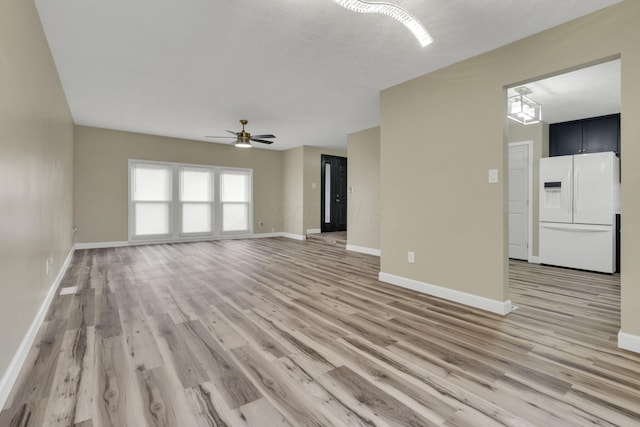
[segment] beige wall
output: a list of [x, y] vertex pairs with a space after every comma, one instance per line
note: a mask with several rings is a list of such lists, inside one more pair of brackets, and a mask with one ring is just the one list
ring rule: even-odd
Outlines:
[[227, 145], [155, 136], [87, 127], [77, 126], [75, 130], [75, 170], [74, 185], [75, 199], [74, 220], [78, 230], [76, 242], [95, 242], [126, 241], [128, 237], [128, 159], [136, 159], [236, 167], [253, 168], [254, 233], [267, 233], [273, 230], [282, 232], [283, 182], [283, 157], [281, 152], [254, 148], [245, 151]]
[[303, 227], [304, 204], [303, 199], [303, 175], [304, 154], [302, 145], [284, 152], [283, 157], [284, 169], [282, 187], [283, 185], [283, 213], [284, 211], [283, 228], [284, 232], [301, 236], [305, 234]]
[[[5, 0], [0, 3], [0, 330], [0, 378], [4, 374], [21, 341], [25, 336], [72, 246], [72, 224], [73, 126], [64, 94], [33, 2], [29, 0]], [[45, 271], [46, 260], [53, 256], [53, 270], [47, 275]]]
[[532, 228], [532, 243], [532, 256], [537, 257], [539, 254], [538, 250], [539, 238], [539, 165], [540, 157], [548, 157], [548, 144], [549, 124], [542, 122], [537, 124], [525, 125], [520, 124], [510, 119], [508, 123], [506, 143], [532, 141], [532, 149], [533, 153], [532, 162], [532, 198], [531, 202], [532, 210], [532, 218], [531, 222]]
[[[304, 162], [303, 181], [304, 218], [303, 229], [306, 235], [307, 230], [315, 230], [320, 229], [321, 225], [321, 157], [323, 154], [343, 157], [347, 157], [346, 151], [331, 150], [310, 146], [303, 146], [303, 154]], [[314, 189], [312, 184], [316, 184]]]
[[348, 151], [348, 185], [354, 191], [348, 195], [348, 244], [371, 249], [380, 249], [380, 128], [376, 127], [347, 135], [347, 141]]
[[307, 230], [315, 230], [320, 229], [320, 210], [321, 174], [321, 155], [325, 154], [346, 157], [346, 151], [329, 150], [310, 146], [300, 146], [284, 152], [284, 231], [299, 236], [307, 235]]
[[[506, 183], [504, 179], [507, 149], [503, 137], [506, 117], [505, 87], [511, 86], [621, 56], [622, 61], [622, 142], [626, 164], [634, 165], [640, 160], [640, 54], [637, 43], [640, 38], [640, 1], [626, 0], [611, 7], [487, 53], [383, 91], [381, 97], [381, 201], [383, 222], [381, 229], [381, 271], [501, 301], [507, 300]], [[640, 167], [622, 167], [622, 331], [640, 336], [640, 264], [634, 261], [640, 250]], [[487, 171], [494, 168], [500, 169], [501, 184], [487, 184]], [[416, 264], [407, 264], [407, 250], [416, 250]]]

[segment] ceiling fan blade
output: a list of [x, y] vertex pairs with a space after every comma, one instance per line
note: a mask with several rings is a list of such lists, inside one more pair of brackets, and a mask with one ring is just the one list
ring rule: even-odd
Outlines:
[[236, 138], [236, 136], [233, 137], [229, 136], [204, 136], [204, 138]]
[[237, 135], [237, 132], [229, 131], [231, 130], [225, 130], [228, 132], [234, 135]]
[[252, 135], [252, 137], [257, 138], [276, 138], [276, 136], [272, 134], [262, 134], [260, 135]]
[[259, 139], [252, 137], [251, 136], [251, 141], [267, 144], [271, 144], [275, 141], [263, 140], [265, 139]]

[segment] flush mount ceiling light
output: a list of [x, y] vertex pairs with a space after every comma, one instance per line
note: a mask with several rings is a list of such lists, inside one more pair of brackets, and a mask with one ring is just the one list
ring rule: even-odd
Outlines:
[[358, 0], [333, 0], [338, 4], [343, 7], [350, 10], [361, 13], [378, 13], [390, 16], [398, 21], [408, 28], [418, 40], [422, 47], [426, 46], [431, 43], [433, 39], [421, 23], [412, 15], [404, 9], [393, 4], [381, 2], [373, 2]]
[[525, 125], [539, 123], [541, 120], [541, 105], [525, 96], [533, 92], [531, 90], [523, 86], [513, 90], [518, 94], [508, 98], [508, 117], [513, 120]]

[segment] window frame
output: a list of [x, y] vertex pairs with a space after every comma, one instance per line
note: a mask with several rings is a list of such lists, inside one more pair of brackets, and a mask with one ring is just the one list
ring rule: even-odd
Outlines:
[[[176, 221], [179, 228], [178, 233], [181, 238], [209, 236], [215, 233], [217, 215], [215, 211], [215, 205], [218, 198], [216, 192], [216, 188], [217, 177], [215, 172], [212, 167], [206, 167], [191, 165], [178, 165], [178, 193], [176, 198], [177, 208], [179, 216], [179, 220]], [[185, 170], [203, 170], [211, 173], [210, 179], [211, 191], [211, 201], [197, 202], [199, 201], [183, 201], [181, 196], [183, 186], [182, 173]], [[209, 205], [211, 210], [210, 227], [210, 232], [183, 232], [183, 221], [184, 205], [186, 204], [197, 205]]]
[[[253, 173], [252, 169], [229, 168], [225, 167], [222, 167], [219, 172], [218, 182], [219, 198], [219, 219], [220, 235], [226, 236], [247, 234], [252, 232], [251, 230], [253, 222], [253, 211], [252, 207], [253, 201]], [[249, 200], [248, 202], [242, 201], [230, 201], [226, 202], [222, 200], [222, 176], [226, 172], [240, 172], [245, 173], [248, 177], [248, 182], [247, 195]], [[224, 205], [248, 205], [247, 219], [248, 230], [234, 230], [224, 231], [224, 217], [223, 213]]]
[[[169, 166], [157, 163], [141, 162], [135, 162], [129, 163], [129, 193], [128, 197], [129, 205], [129, 241], [166, 239], [171, 238], [173, 233], [174, 213], [172, 206], [172, 197], [174, 186], [173, 171]], [[170, 200], [150, 200], [138, 201], [133, 199], [134, 193], [133, 188], [135, 183], [133, 173], [133, 168], [138, 164], [144, 164], [162, 169], [169, 169], [169, 187]], [[159, 203], [168, 205], [168, 233], [139, 235], [135, 234], [136, 214], [136, 206], [139, 204], [156, 204]]]
[[[128, 242], [133, 243], [166, 243], [192, 241], [215, 240], [220, 238], [236, 236], [247, 236], [253, 234], [253, 169], [197, 164], [169, 162], [135, 159], [128, 159]], [[133, 171], [135, 166], [140, 164], [145, 165], [171, 167], [171, 201], [162, 203], [169, 203], [169, 234], [155, 235], [135, 235], [135, 206], [137, 202], [133, 200]], [[228, 203], [240, 203], [248, 205], [248, 228], [244, 230], [223, 231], [222, 203], [221, 199], [222, 185], [221, 175], [226, 171], [235, 171], [247, 174], [248, 178], [248, 202], [224, 202]], [[203, 169], [212, 172], [212, 202], [182, 202], [180, 197], [182, 183], [181, 174], [182, 169]], [[183, 218], [182, 211], [184, 203], [211, 203], [212, 208], [211, 215], [211, 232], [204, 232], [182, 233]]]

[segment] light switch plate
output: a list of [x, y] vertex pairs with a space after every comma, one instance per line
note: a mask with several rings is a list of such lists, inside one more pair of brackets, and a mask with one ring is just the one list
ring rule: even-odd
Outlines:
[[496, 169], [490, 169], [488, 173], [488, 182], [491, 183], [498, 183], [498, 170]]

